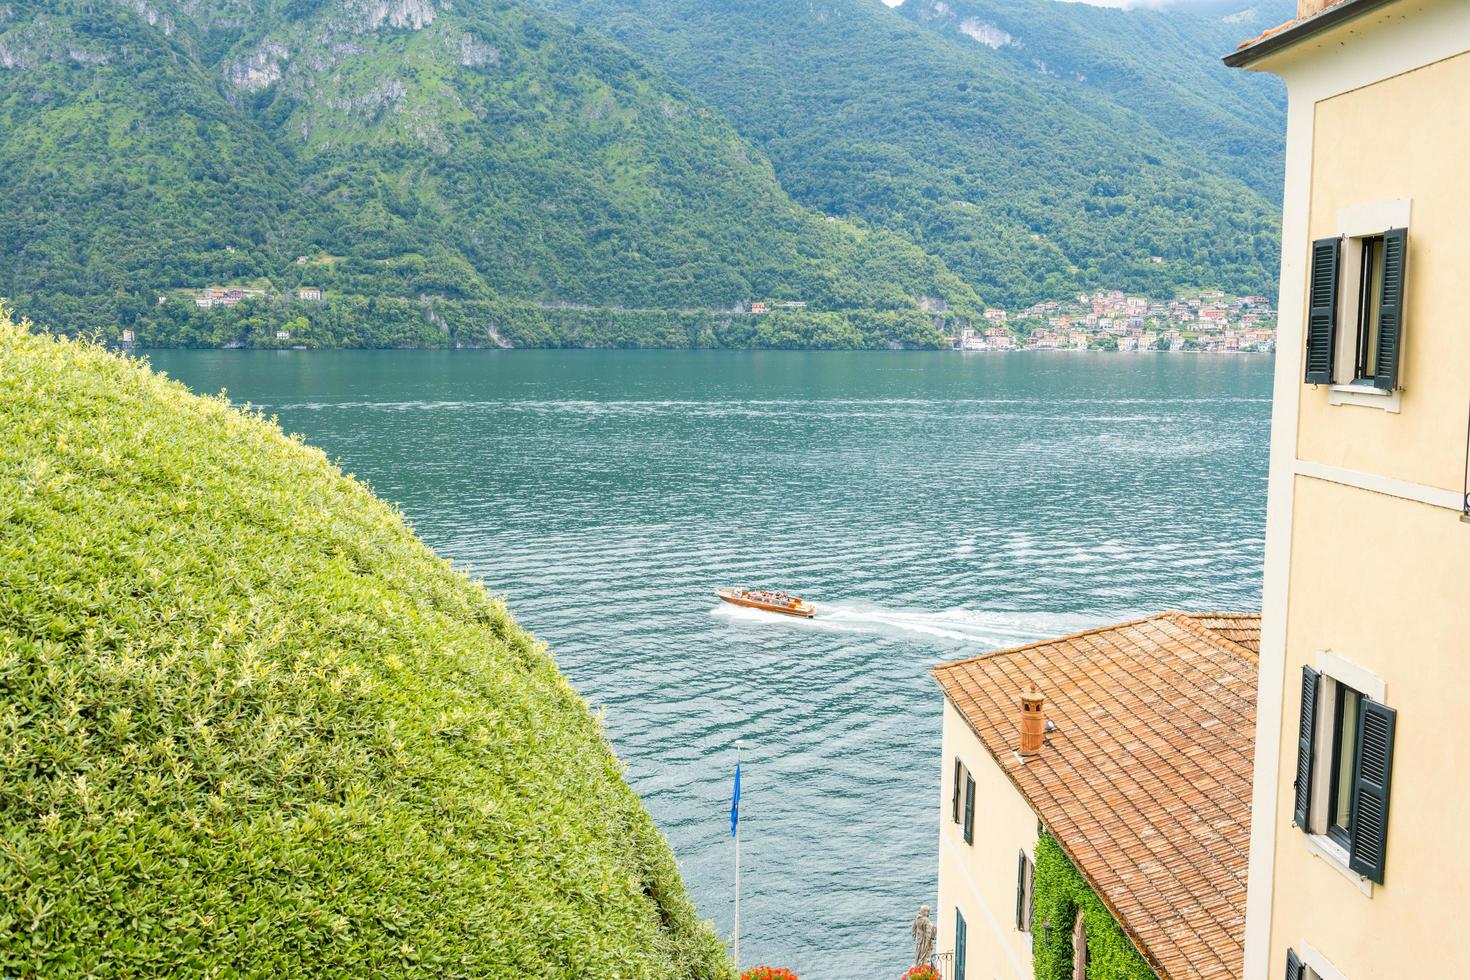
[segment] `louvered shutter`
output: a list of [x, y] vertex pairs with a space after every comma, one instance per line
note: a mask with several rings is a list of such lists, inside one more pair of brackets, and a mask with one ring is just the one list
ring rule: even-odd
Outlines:
[[1320, 683], [1320, 673], [1304, 665], [1302, 681], [1297, 766], [1295, 783], [1294, 822], [1303, 832], [1310, 833], [1310, 806], [1315, 745], [1315, 727], [1317, 700]]
[[1398, 380], [1401, 343], [1407, 237], [1406, 229], [1394, 229], [1385, 233], [1383, 239], [1384, 260], [1375, 368], [1372, 384], [1379, 389], [1392, 390], [1397, 386]]
[[967, 946], [967, 924], [961, 912], [956, 907], [956, 927], [954, 975], [956, 980], [965, 980], [966, 974]]
[[1313, 384], [1331, 384], [1336, 343], [1338, 279], [1341, 239], [1334, 238], [1315, 241], [1312, 247], [1308, 318], [1306, 333], [1305, 382]]
[[1025, 852], [1021, 851], [1018, 855], [1018, 860], [1015, 901], [1015, 928], [1020, 931], [1025, 931], [1023, 914], [1025, 897], [1026, 857]]
[[1353, 776], [1354, 789], [1349, 861], [1349, 868], [1379, 884], [1383, 884], [1389, 805], [1389, 799], [1396, 711], [1366, 698], [1361, 702]]
[[954, 775], [952, 801], [952, 818], [954, 823], [959, 823], [961, 815], [960, 808], [962, 778], [964, 770], [960, 759], [956, 756], [954, 767]]
[[974, 821], [975, 784], [972, 776], [966, 772], [965, 789], [964, 824], [963, 833], [965, 843], [973, 843]]
[[1286, 980], [1304, 980], [1304, 972], [1302, 962], [1293, 949], [1287, 949]]

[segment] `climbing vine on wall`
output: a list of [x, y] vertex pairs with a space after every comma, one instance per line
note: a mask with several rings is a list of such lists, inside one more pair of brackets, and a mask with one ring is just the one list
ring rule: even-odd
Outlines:
[[[1088, 947], [1087, 980], [1155, 980], [1156, 976], [1136, 948], [1050, 834], [1042, 833], [1036, 846], [1034, 872], [1033, 960], [1035, 980], [1071, 980], [1073, 973], [1073, 929], [1077, 914], [1083, 915]], [[1049, 934], [1043, 926], [1050, 922]]]

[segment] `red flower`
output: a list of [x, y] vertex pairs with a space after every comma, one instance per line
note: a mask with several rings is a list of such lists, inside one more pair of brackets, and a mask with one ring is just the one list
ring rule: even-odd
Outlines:
[[930, 966], [922, 965], [913, 967], [903, 974], [901, 980], [942, 980], [941, 975], [937, 969]]
[[789, 969], [766, 966], [758, 966], [746, 970], [740, 976], [740, 980], [798, 980], [798, 976]]

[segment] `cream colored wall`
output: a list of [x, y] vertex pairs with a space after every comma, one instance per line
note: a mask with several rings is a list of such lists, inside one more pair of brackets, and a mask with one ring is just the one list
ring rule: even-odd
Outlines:
[[[1470, 947], [1459, 940], [1464, 909], [1470, 904], [1470, 851], [1464, 846], [1466, 814], [1470, 814], [1470, 754], [1462, 727], [1470, 717], [1470, 527], [1440, 508], [1305, 477], [1297, 477], [1290, 582], [1292, 601], [1287, 633], [1287, 678], [1282, 730], [1296, 732], [1301, 668], [1326, 651], [1383, 678], [1386, 704], [1398, 711], [1384, 883], [1365, 895], [1356, 883], [1310, 850], [1303, 834], [1291, 826], [1290, 804], [1296, 760], [1295, 743], [1282, 745], [1277, 791], [1275, 897], [1271, 943], [1273, 963], [1284, 964], [1286, 948], [1314, 947], [1348, 978], [1470, 977]], [[1371, 527], [1377, 547], [1365, 547], [1360, 531]]]
[[1310, 238], [1336, 237], [1340, 210], [1405, 197], [1411, 204], [1400, 383], [1404, 389], [1398, 414], [1351, 405], [1329, 405], [1325, 388], [1301, 390], [1297, 457], [1446, 490], [1459, 490], [1463, 482], [1467, 419], [1470, 415], [1470, 276], [1466, 273], [1470, 241], [1470, 57], [1470, 52], [1318, 103], [1315, 108]]
[[[1031, 980], [1031, 935], [1014, 929], [1017, 858], [1021, 848], [1034, 857], [1037, 834], [1037, 817], [947, 697], [945, 698], [942, 734], [943, 758], [938, 905], [939, 952], [954, 949], [955, 907], [959, 907], [967, 922], [967, 980]], [[964, 843], [961, 826], [952, 820], [954, 760], [957, 753], [976, 781], [974, 845]]]
[[[1458, 937], [1454, 921], [1470, 872], [1458, 858], [1459, 827], [1446, 815], [1465, 810], [1461, 739], [1451, 727], [1467, 715], [1463, 688], [1470, 683], [1470, 630], [1456, 610], [1470, 604], [1470, 581], [1462, 556], [1470, 547], [1470, 525], [1460, 524], [1456, 461], [1462, 461], [1466, 401], [1470, 396], [1461, 257], [1466, 255], [1464, 203], [1455, 196], [1464, 166], [1465, 52], [1470, 51], [1470, 4], [1462, 0], [1397, 0], [1267, 55], [1250, 66], [1281, 75], [1289, 89], [1279, 330], [1268, 488], [1261, 658], [1245, 966], [1245, 980], [1280, 978], [1290, 945], [1326, 977], [1470, 976], [1453, 951]], [[1386, 686], [1387, 704], [1401, 709], [1385, 884], [1366, 896], [1352, 879], [1310, 852], [1304, 835], [1290, 826], [1301, 666], [1329, 646], [1351, 662], [1370, 662]], [[1309, 242], [1336, 234], [1340, 209], [1391, 198], [1412, 200], [1404, 367], [1398, 415], [1328, 401], [1343, 396], [1301, 382]]]

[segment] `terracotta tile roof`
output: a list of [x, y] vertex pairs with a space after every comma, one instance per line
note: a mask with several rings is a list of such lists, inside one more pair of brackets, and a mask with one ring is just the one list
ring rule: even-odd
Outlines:
[[1260, 615], [1256, 613], [1190, 613], [1187, 618], [1202, 627], [1220, 635], [1246, 648], [1258, 657], [1260, 646]]
[[1341, 6], [1352, 0], [1319, 0], [1319, 3], [1309, 4], [1312, 8], [1310, 13], [1301, 13], [1295, 18], [1285, 24], [1278, 24], [1272, 28], [1267, 28], [1248, 40], [1243, 41], [1235, 46], [1235, 51], [1243, 51], [1249, 47], [1253, 47], [1268, 38], [1323, 15], [1328, 10]]
[[[1169, 613], [942, 665], [933, 671], [940, 686], [1160, 976], [1168, 979], [1241, 977], [1257, 677], [1258, 615]], [[1020, 692], [1032, 682], [1045, 693], [1045, 716], [1058, 726], [1039, 755], [1023, 762], [1016, 754]]]

